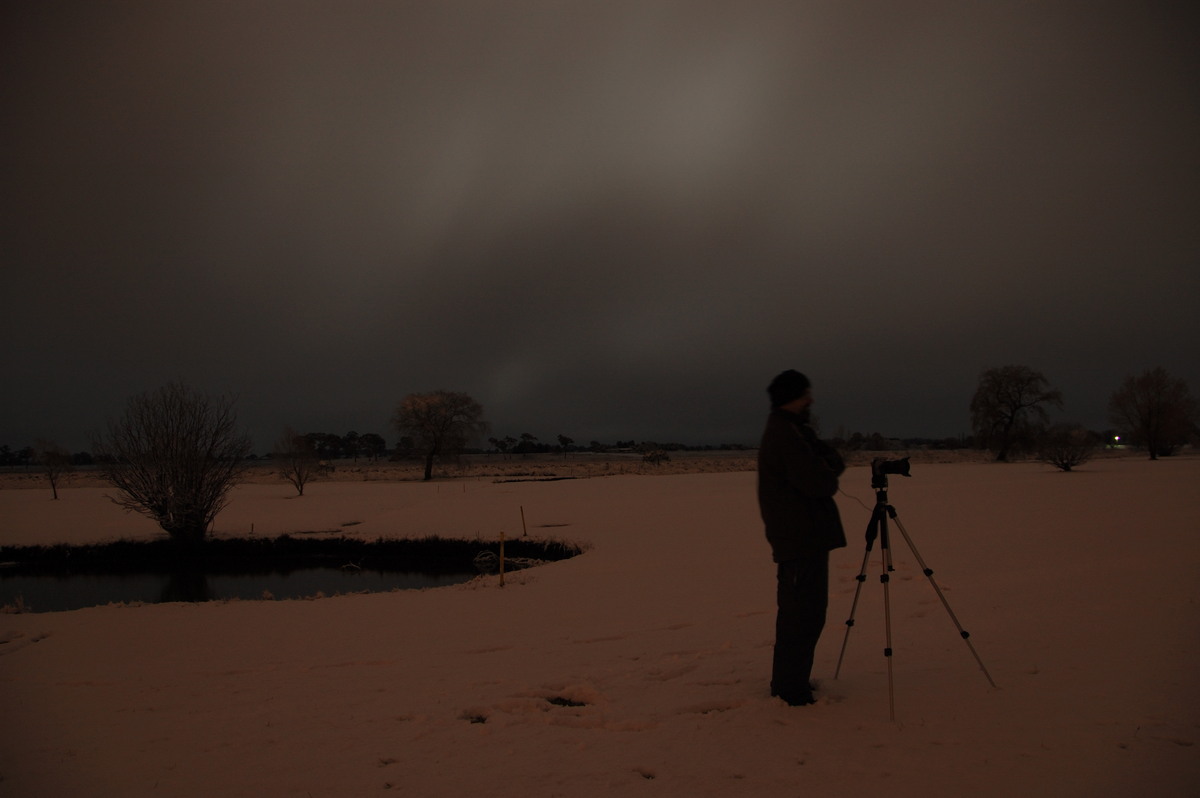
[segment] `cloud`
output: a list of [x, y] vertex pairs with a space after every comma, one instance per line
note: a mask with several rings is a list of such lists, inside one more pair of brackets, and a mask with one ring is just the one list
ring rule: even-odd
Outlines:
[[11, 177], [0, 208], [12, 222], [1, 243], [14, 278], [2, 333], [21, 342], [0, 364], [29, 394], [7, 400], [0, 442], [93, 425], [127, 396], [172, 378], [242, 394], [245, 413], [270, 441], [282, 423], [381, 429], [404, 392], [442, 388], [473, 392], [498, 426], [543, 435], [755, 439], [766, 380], [785, 367], [812, 372], [826, 425], [904, 435], [961, 433], [974, 380], [984, 367], [1022, 361], [1044, 370], [1087, 424], [1103, 425], [1105, 397], [1124, 375], [1161, 362], [1195, 382], [1197, 209], [1195, 58], [1163, 5], [1011, 8], [945, 4], [621, 3], [581, 7], [469, 3], [255, 4], [246, 8], [190, 2], [113, 8], [79, 4], [10, 12], [0, 90], [10, 118], [0, 134], [0, 162]]

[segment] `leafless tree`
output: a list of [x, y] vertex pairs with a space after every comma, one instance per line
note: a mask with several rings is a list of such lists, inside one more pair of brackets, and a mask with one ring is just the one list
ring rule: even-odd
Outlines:
[[1087, 462], [1093, 457], [1098, 447], [1097, 436], [1079, 424], [1056, 424], [1048, 429], [1041, 438], [1038, 449], [1038, 460], [1052, 465], [1067, 473], [1074, 468]]
[[970, 406], [974, 434], [981, 446], [995, 449], [997, 461], [1006, 461], [1015, 448], [1032, 443], [1037, 433], [1049, 420], [1045, 405], [1062, 408], [1062, 394], [1057, 390], [1051, 389], [1044, 375], [1026, 366], [1010, 365], [1002, 367], [986, 369], [982, 374]]
[[278, 473], [296, 488], [298, 496], [303, 496], [305, 484], [321, 472], [320, 461], [311, 437], [300, 434], [290, 427], [285, 427], [272, 453], [278, 464]]
[[46, 475], [52, 490], [53, 500], [59, 499], [57, 488], [59, 481], [63, 475], [71, 471], [73, 467], [70, 453], [53, 442], [39, 439], [34, 446], [34, 456], [38, 464]]
[[1110, 421], [1136, 444], [1146, 446], [1151, 460], [1174, 453], [1194, 433], [1197, 416], [1197, 404], [1184, 380], [1172, 376], [1160, 366], [1147, 371], [1136, 377], [1128, 376], [1111, 397], [1109, 405]]
[[109, 498], [121, 507], [152, 517], [176, 542], [190, 544], [202, 542], [215, 516], [227, 504], [228, 494], [243, 473], [251, 446], [250, 437], [237, 429], [233, 398], [212, 398], [196, 392], [181, 382], [172, 382], [159, 389], [130, 398], [124, 416], [108, 424], [107, 432], [97, 438], [94, 447], [102, 463], [103, 475], [119, 492]]
[[482, 419], [483, 407], [467, 394], [440, 390], [429, 393], [406, 395], [400, 403], [392, 420], [401, 436], [411, 436], [415, 449], [425, 457], [424, 480], [431, 480], [433, 464], [436, 458], [453, 457], [461, 452], [468, 442], [487, 433], [489, 425]]

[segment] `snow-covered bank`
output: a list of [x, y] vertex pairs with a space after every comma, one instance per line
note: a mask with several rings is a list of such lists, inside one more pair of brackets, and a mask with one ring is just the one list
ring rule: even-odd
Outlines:
[[[840, 679], [831, 680], [863, 552], [863, 534], [873, 499], [866, 468], [847, 471], [839, 500], [852, 544], [834, 555], [830, 621], [817, 658], [820, 702], [792, 709], [766, 695], [773, 619], [773, 570], [757, 518], [750, 472], [535, 482], [319, 483], [297, 500], [281, 485], [243, 485], [216, 524], [226, 534], [327, 530], [364, 536], [521, 534], [521, 507], [529, 533], [590, 544], [585, 556], [511, 576], [503, 589], [491, 578], [452, 588], [304, 601], [108, 607], [53, 614], [0, 615], [0, 793], [6, 796], [355, 796], [372, 794], [596, 796], [634, 790], [657, 795], [859, 795], [876, 788], [894, 795], [1191, 796], [1200, 782], [1200, 696], [1195, 677], [1200, 645], [1200, 552], [1194, 508], [1200, 460], [1101, 460], [1067, 475], [1040, 464], [921, 465], [910, 479], [892, 477], [891, 500], [997, 683], [990, 687], [901, 539], [893, 539], [897, 572], [891, 582], [897, 723], [889, 722], [881, 585], [873, 557]], [[44, 490], [0, 490], [0, 545], [155, 534], [150, 521], [120, 512], [95, 488], [74, 488], [52, 503]]]

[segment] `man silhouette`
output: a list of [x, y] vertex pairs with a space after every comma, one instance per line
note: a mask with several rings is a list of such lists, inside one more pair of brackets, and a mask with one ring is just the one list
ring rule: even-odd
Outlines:
[[834, 448], [819, 439], [809, 423], [813, 399], [809, 380], [797, 370], [787, 370], [775, 377], [768, 389], [772, 406], [760, 444], [758, 459], [758, 501], [773, 559], [777, 566], [777, 612], [771, 693], [794, 707], [814, 703], [810, 679], [816, 645], [824, 626], [828, 601], [828, 572], [829, 550], [847, 545], [834, 495], [838, 489], [838, 479], [846, 466]]

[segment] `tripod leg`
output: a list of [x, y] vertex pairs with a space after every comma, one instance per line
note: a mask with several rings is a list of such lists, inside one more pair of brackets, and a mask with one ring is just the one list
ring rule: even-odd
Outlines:
[[849, 618], [845, 621], [846, 629], [834, 676], [835, 681], [839, 676], [841, 668], [846, 651], [850, 632], [854, 624], [855, 613], [863, 584], [866, 578], [866, 569], [871, 550], [869, 544], [864, 555], [862, 565], [856, 579], [858, 583], [856, 587]]
[[964, 629], [949, 604], [937, 582], [933, 577], [933, 570], [928, 567], [921, 556], [911, 538], [896, 515], [894, 508], [888, 507], [889, 514], [897, 526], [928, 580], [933, 587], [937, 595], [990, 685], [995, 689], [997, 686], [974, 647], [969, 638], [971, 634]]
[[867, 542], [861, 566], [856, 578], [857, 583], [849, 616], [845, 623], [846, 629], [834, 676], [835, 680], [839, 677], [848, 642], [851, 629], [854, 625], [856, 610], [863, 585], [865, 581], [869, 558], [882, 516], [878, 507], [873, 512], [867, 528], [866, 537]]
[[887, 530], [886, 518], [882, 518], [880, 523], [881, 533], [881, 559], [882, 569], [880, 578], [883, 588], [885, 623], [885, 644], [884, 655], [887, 661], [889, 696], [889, 711], [891, 720], [895, 721], [894, 683], [892, 653], [892, 644], [890, 598], [890, 573], [893, 569], [891, 554]]

